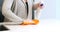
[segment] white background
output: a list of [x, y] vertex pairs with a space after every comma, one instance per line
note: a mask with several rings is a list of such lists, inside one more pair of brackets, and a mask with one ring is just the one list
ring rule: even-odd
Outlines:
[[60, 18], [60, 0], [56, 0], [56, 16], [59, 20]]
[[50, 18], [56, 19], [56, 0], [44, 0], [44, 8], [41, 13], [40, 19], [52, 19]]

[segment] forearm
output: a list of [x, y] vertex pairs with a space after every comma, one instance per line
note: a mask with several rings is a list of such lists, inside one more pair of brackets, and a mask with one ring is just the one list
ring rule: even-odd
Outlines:
[[35, 14], [35, 19], [38, 19], [38, 15], [40, 15], [41, 8], [42, 10], [43, 8], [43, 3], [35, 3], [33, 6], [34, 11], [36, 11]]
[[22, 19], [14, 14], [15, 13], [10, 12], [12, 11], [10, 10], [3, 9], [2, 13], [5, 17], [11, 21], [16, 21], [14, 22], [19, 21], [19, 22], [22, 21], [24, 20]]
[[8, 19], [10, 19], [8, 20], [15, 22], [13, 21], [18, 22], [22, 22], [23, 20], [23, 19], [14, 14], [11, 10], [11, 7], [13, 0], [5, 0], [3, 4], [2, 10], [2, 14]]

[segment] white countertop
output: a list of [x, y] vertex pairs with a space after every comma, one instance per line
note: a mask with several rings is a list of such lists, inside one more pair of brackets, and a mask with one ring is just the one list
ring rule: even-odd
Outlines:
[[10, 29], [9, 31], [2, 31], [5, 32], [60, 32], [59, 28], [60, 30], [60, 22], [59, 24], [60, 20], [54, 19], [43, 19], [39, 21], [41, 22], [37, 25], [30, 25], [26, 26], [16, 25], [4, 25]]

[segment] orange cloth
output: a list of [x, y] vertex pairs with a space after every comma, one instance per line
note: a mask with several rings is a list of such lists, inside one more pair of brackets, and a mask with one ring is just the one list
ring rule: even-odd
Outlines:
[[23, 22], [21, 25], [37, 25], [39, 22], [40, 21], [35, 19], [30, 22], [28, 21]]

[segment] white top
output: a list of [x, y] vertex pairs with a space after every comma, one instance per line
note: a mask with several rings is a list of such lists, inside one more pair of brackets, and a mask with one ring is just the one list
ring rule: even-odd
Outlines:
[[[28, 0], [29, 8], [29, 15], [27, 17], [26, 10], [24, 3], [20, 0], [16, 0], [16, 4], [14, 12], [11, 11], [11, 7], [13, 2], [13, 0], [4, 0], [3, 6], [2, 9], [2, 13], [5, 17], [5, 20], [3, 21], [9, 21], [7, 22], [11, 21], [15, 22], [20, 23], [25, 19], [31, 19], [32, 15], [32, 0]], [[36, 0], [35, 3], [37, 3]]]

